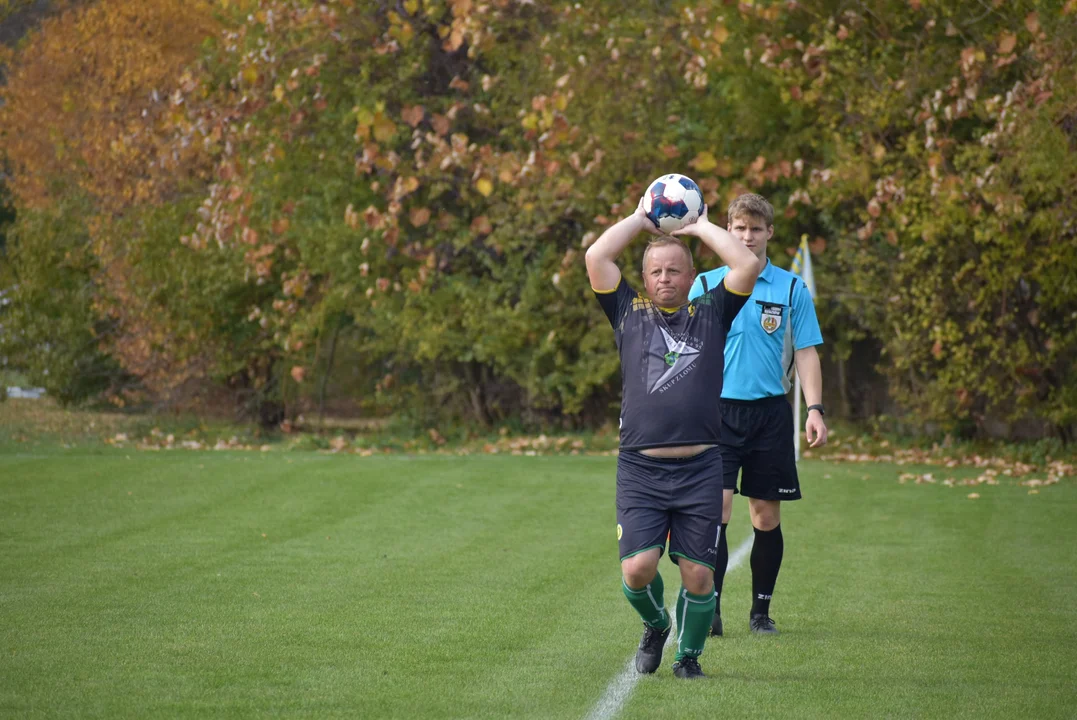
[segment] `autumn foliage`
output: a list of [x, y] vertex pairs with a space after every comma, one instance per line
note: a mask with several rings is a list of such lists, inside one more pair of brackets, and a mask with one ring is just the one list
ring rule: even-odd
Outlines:
[[[718, 216], [733, 196], [748, 189], [768, 195], [780, 212], [771, 256], [780, 264], [804, 234], [811, 238], [829, 352], [840, 361], [865, 342], [877, 349], [895, 397], [926, 419], [981, 428], [988, 418], [1036, 419], [1063, 431], [1077, 422], [1077, 308], [1074, 173], [1077, 136], [1074, 2], [1004, 3], [970, 14], [962, 3], [881, 1], [857, 8], [834, 2], [656, 4], [477, 2], [471, 0], [179, 2], [105, 0], [50, 21], [22, 47], [11, 63], [0, 120], [17, 217], [9, 283], [30, 299], [42, 255], [18, 250], [21, 243], [50, 243], [49, 229], [72, 223], [86, 230], [77, 271], [92, 290], [71, 311], [98, 357], [116, 364], [114, 388], [137, 386], [164, 400], [193, 385], [224, 387], [266, 419], [342, 395], [369, 411], [498, 421], [589, 423], [607, 420], [619, 386], [613, 338], [587, 287], [581, 252], [607, 225], [630, 211], [647, 181], [668, 170], [693, 175]], [[11, 356], [40, 372], [49, 367], [33, 353], [30, 311], [2, 342]], [[641, 257], [633, 248], [624, 260], [630, 279]]]

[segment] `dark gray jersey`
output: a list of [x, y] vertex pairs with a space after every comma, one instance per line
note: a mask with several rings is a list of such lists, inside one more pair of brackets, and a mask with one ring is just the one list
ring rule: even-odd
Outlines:
[[626, 451], [659, 447], [718, 443], [721, 423], [718, 399], [721, 395], [726, 335], [734, 319], [749, 297], [727, 291], [723, 282], [695, 300], [671, 313], [659, 309], [648, 299], [640, 297], [622, 278], [614, 291], [595, 294], [613, 327], [621, 361], [622, 391], [620, 447]]

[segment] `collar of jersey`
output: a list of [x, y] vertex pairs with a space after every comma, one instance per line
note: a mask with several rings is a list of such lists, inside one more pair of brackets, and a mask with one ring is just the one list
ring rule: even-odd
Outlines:
[[656, 305], [654, 306], [657, 307], [663, 312], [667, 314], [673, 314], [680, 310], [683, 307], [685, 307], [685, 305], [678, 306], [673, 308], [668, 308]]
[[768, 256], [766, 263], [766, 265], [763, 271], [759, 276], [759, 279], [763, 280], [769, 283], [771, 282], [774, 274], [774, 267]]

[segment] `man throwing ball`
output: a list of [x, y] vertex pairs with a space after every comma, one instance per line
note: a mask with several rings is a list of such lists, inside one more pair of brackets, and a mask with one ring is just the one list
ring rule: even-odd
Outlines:
[[670, 557], [679, 567], [682, 585], [677, 597], [678, 650], [672, 671], [677, 678], [703, 678], [698, 659], [704, 648], [714, 610], [713, 582], [721, 523], [723, 475], [718, 448], [721, 419], [714, 397], [723, 382], [725, 338], [733, 321], [751, 293], [760, 267], [754, 254], [727, 231], [708, 221], [705, 208], [698, 221], [673, 233], [678, 236], [697, 236], [730, 267], [723, 280], [690, 304], [687, 297], [695, 276], [690, 248], [678, 237], [660, 236], [650, 241], [643, 255], [642, 277], [647, 297], [642, 297], [625, 282], [615, 260], [641, 231], [659, 236], [655, 226], [640, 209], [606, 230], [585, 254], [590, 283], [614, 330], [622, 371], [621, 431], [616, 484], [617, 531], [625, 597], [645, 622], [636, 658], [637, 671], [652, 674], [660, 666], [664, 645], [672, 626], [658, 565], [668, 537]]

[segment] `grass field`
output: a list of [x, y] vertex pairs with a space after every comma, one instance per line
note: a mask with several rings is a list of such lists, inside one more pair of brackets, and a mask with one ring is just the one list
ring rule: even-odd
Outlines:
[[[611, 457], [399, 456], [363, 457], [309, 453], [190, 452], [25, 448], [7, 445], [0, 448], [0, 711], [6, 717], [584, 718], [621, 673], [639, 638], [640, 625], [618, 588]], [[801, 468], [807, 498], [784, 509], [786, 556], [772, 610], [783, 635], [757, 639], [746, 632], [750, 577], [746, 565], [729, 574], [723, 606], [727, 636], [709, 643], [701, 664], [711, 678], [693, 684], [673, 680], [668, 665], [638, 683], [618, 714], [620, 718], [757, 717], [1077, 717], [1077, 486], [1072, 477], [1032, 495], [1012, 481], [980, 489], [974, 501], [966, 488], [897, 483], [909, 466], [807, 462]], [[731, 549], [749, 536], [745, 507], [738, 503], [730, 530]], [[675, 569], [663, 560], [668, 598], [676, 590]]]

